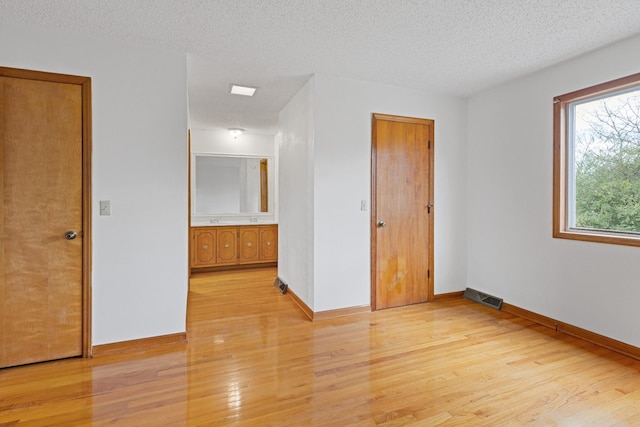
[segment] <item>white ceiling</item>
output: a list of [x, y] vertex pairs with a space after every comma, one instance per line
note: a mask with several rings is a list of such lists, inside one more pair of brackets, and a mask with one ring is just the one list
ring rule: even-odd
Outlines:
[[[0, 23], [39, 27], [95, 37], [108, 38], [139, 45], [166, 48], [188, 53], [189, 102], [192, 128], [218, 128], [241, 127], [255, 133], [276, 133], [278, 112], [313, 73], [318, 73], [464, 96], [540, 69], [624, 38], [640, 33], [640, 0], [251, 0], [0, 0]], [[253, 99], [228, 95], [230, 82], [258, 86], [259, 90]]]

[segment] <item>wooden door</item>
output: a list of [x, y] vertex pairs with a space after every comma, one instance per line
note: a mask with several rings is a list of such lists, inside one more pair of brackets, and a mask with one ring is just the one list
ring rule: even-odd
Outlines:
[[217, 229], [217, 264], [233, 264], [237, 263], [237, 227], [221, 227]]
[[258, 238], [258, 227], [239, 227], [239, 246], [238, 250], [239, 254], [239, 263], [250, 263], [258, 261], [258, 253], [259, 249]]
[[259, 238], [260, 244], [260, 255], [259, 257], [261, 261], [277, 261], [278, 253], [278, 240], [277, 225], [270, 225], [266, 226], [260, 226], [260, 234]]
[[261, 159], [260, 162], [260, 212], [268, 212], [268, 187], [269, 189], [268, 180], [268, 172], [267, 159]]
[[434, 123], [430, 120], [374, 114], [372, 128], [372, 309], [378, 309], [424, 302], [433, 299], [433, 215], [432, 211], [433, 189], [433, 145]]
[[213, 266], [216, 262], [216, 229], [194, 229], [193, 234], [193, 266], [198, 267]]
[[[90, 351], [88, 312], [89, 249], [85, 246], [88, 231], [90, 194], [88, 182], [83, 181], [83, 162], [87, 175], [89, 166], [90, 80], [86, 78], [0, 68], [0, 162], [2, 166], [0, 189], [0, 367], [11, 366], [83, 355]], [[83, 194], [88, 200], [83, 204]]]

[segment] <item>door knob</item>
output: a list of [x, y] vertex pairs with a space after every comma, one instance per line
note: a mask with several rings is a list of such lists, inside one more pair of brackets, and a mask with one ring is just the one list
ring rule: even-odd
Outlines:
[[386, 222], [384, 221], [379, 221], [377, 224], [379, 228], [383, 228], [387, 226]]
[[78, 235], [76, 231], [67, 231], [64, 236], [66, 240], [71, 240], [75, 239]]

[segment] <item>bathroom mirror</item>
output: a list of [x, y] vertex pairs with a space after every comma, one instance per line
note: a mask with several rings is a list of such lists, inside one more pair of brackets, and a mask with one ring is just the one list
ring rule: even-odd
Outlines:
[[200, 154], [195, 154], [192, 165], [193, 169], [192, 179], [193, 213], [197, 215], [254, 214], [268, 214], [271, 210], [272, 202], [270, 195], [273, 181], [272, 160], [267, 157], [231, 156]]

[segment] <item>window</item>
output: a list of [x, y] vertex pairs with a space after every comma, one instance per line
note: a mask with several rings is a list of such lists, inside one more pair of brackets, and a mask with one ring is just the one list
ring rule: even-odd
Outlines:
[[640, 246], [640, 73], [556, 97], [554, 101], [554, 168], [553, 237], [617, 244]]

